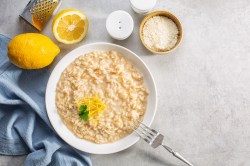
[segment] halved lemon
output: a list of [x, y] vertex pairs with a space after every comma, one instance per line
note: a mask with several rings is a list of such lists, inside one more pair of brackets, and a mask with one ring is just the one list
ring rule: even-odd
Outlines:
[[58, 41], [63, 43], [66, 44], [72, 44], [80, 42], [86, 35], [88, 31], [88, 25], [89, 25], [87, 17], [81, 12], [77, 10], [73, 9], [65, 9], [67, 10], [63, 10], [57, 14], [53, 20], [52, 25], [52, 29], [54, 36]]

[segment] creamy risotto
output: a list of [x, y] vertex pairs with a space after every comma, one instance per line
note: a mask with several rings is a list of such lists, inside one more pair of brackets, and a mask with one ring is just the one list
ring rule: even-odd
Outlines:
[[[137, 120], [141, 120], [146, 110], [147, 95], [148, 95], [144, 82], [142, 74], [127, 60], [120, 54], [114, 51], [98, 51], [94, 52], [91, 52], [79, 57], [64, 70], [57, 85], [56, 96], [56, 104], [58, 112], [66, 125], [77, 137], [101, 144], [113, 142], [118, 140], [126, 136], [132, 132], [132, 126]], [[105, 105], [105, 109], [93, 118], [91, 118], [86, 121], [80, 118], [79, 114], [78, 101], [86, 96], [95, 96], [97, 94]]]

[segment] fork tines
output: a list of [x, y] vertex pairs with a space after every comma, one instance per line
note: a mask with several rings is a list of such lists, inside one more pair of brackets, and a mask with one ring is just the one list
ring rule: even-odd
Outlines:
[[159, 133], [160, 132], [158, 132], [155, 130], [150, 128], [141, 122], [137, 120], [138, 123], [137, 124], [133, 124], [133, 126], [132, 127], [135, 132], [143, 139], [149, 144], [151, 144], [155, 139]]

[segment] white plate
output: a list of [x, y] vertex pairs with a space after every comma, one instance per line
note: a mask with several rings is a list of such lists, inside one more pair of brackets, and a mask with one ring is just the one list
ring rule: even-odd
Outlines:
[[154, 118], [156, 112], [157, 98], [156, 89], [154, 81], [152, 75], [146, 65], [136, 54], [129, 50], [121, 46], [113, 44], [107, 43], [94, 43], [81, 46], [75, 49], [69, 53], [57, 64], [52, 73], [49, 79], [46, 90], [46, 97], [45, 99], [47, 112], [50, 122], [55, 130], [62, 139], [70, 145], [79, 150], [90, 153], [97, 154], [108, 154], [117, 152], [125, 149], [131, 146], [136, 143], [140, 139], [137, 135], [133, 133], [118, 141], [113, 143], [105, 144], [96, 144], [80, 138], [76, 137], [65, 125], [62, 121], [57, 111], [55, 103], [56, 89], [57, 83], [62, 73], [66, 67], [78, 57], [86, 53], [94, 51], [103, 50], [105, 51], [112, 50], [116, 51], [120, 53], [127, 59], [144, 75], [144, 79], [146, 86], [149, 90], [149, 94], [147, 100], [147, 109], [143, 121], [146, 124], [150, 126]]

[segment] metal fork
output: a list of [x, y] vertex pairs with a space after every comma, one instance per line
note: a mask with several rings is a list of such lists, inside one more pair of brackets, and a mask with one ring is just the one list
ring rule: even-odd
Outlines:
[[193, 164], [192, 164], [178, 153], [179, 152], [176, 152], [169, 147], [164, 144], [163, 143], [164, 136], [155, 130], [150, 128], [144, 124], [142, 122], [138, 121], [138, 125], [133, 124], [133, 130], [145, 141], [152, 147], [155, 148], [159, 147], [160, 145], [162, 146], [175, 157], [182, 161], [183, 162], [190, 166], [193, 166]]

